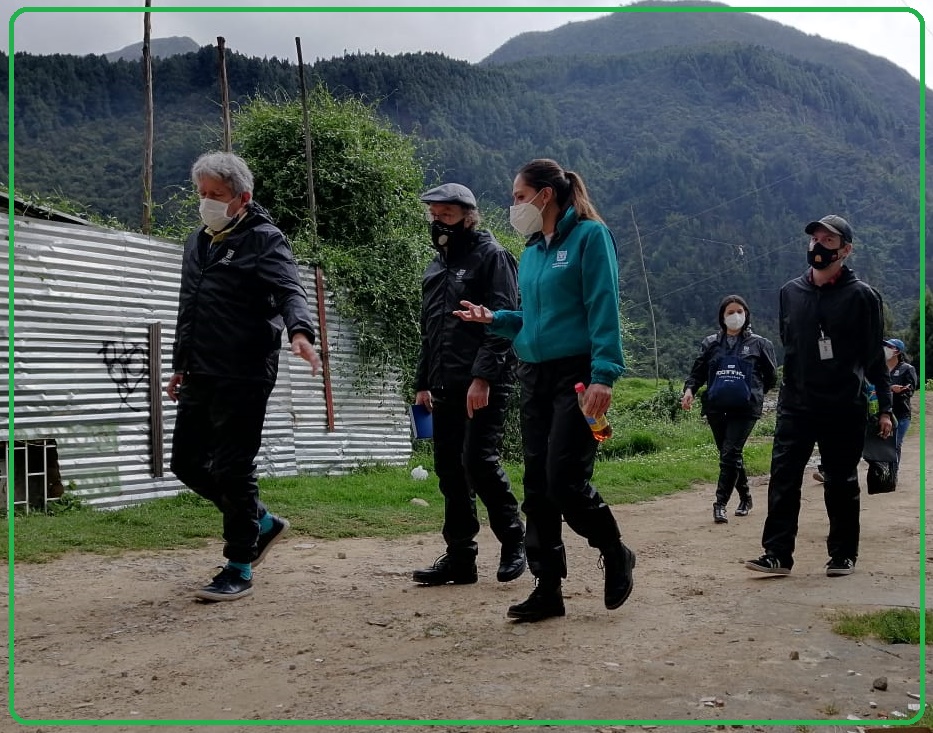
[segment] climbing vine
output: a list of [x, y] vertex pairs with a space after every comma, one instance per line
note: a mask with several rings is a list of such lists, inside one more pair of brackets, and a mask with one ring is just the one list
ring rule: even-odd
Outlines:
[[353, 322], [357, 334], [361, 376], [367, 381], [386, 375], [388, 369], [400, 371], [404, 387], [411, 387], [419, 349], [420, 281], [424, 267], [432, 255], [418, 196], [423, 187], [423, 173], [413, 140], [388, 126], [371, 107], [354, 97], [336, 100], [320, 87], [308, 94], [317, 228], [313, 228], [307, 192], [307, 172], [301, 101], [254, 99], [235, 115], [234, 136], [235, 150], [248, 162], [256, 178], [254, 196], [292, 240], [298, 259], [323, 268], [339, 314]]

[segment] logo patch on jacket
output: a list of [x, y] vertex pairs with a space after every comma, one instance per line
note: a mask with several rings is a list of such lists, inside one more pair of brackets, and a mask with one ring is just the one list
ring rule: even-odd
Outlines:
[[218, 264], [229, 265], [236, 251], [232, 249], [228, 249], [221, 260], [220, 260]]
[[569, 264], [567, 260], [568, 254], [567, 250], [556, 250], [556, 260], [552, 267], [556, 268], [561, 267], [565, 267]]
[[465, 269], [461, 269], [457, 271], [456, 276], [456, 282], [462, 282], [464, 277], [467, 272], [467, 270]]

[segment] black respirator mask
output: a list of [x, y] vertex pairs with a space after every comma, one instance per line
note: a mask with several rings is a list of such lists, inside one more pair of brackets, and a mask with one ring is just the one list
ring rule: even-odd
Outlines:
[[463, 220], [451, 225], [445, 224], [438, 220], [431, 222], [431, 238], [433, 246], [437, 248], [446, 247], [453, 243], [456, 240], [462, 237], [465, 231], [465, 224]]
[[840, 258], [840, 253], [844, 246], [834, 250], [827, 248], [818, 242], [812, 242], [807, 254], [807, 260], [809, 265], [814, 269], [821, 270], [829, 266]]

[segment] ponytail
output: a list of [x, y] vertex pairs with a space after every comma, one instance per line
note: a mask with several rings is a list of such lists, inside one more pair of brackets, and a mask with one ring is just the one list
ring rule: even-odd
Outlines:
[[535, 159], [521, 168], [518, 174], [530, 187], [537, 191], [550, 186], [555, 193], [557, 203], [561, 211], [565, 211], [568, 205], [573, 205], [578, 219], [593, 220], [605, 224], [590, 199], [585, 185], [580, 175], [572, 171], [566, 171], [552, 159]]
[[594, 220], [601, 223], [605, 223], [598, 213], [595, 207], [591, 201], [584, 183], [581, 177], [576, 173], [572, 171], [565, 171], [565, 175], [570, 184], [571, 193], [570, 196], [571, 202], [574, 207], [579, 219], [588, 220]]

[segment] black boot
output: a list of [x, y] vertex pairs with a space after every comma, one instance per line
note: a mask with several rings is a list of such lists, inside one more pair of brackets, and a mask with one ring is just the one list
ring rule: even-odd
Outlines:
[[526, 560], [523, 541], [518, 543], [508, 543], [502, 545], [500, 556], [500, 563], [497, 572], [497, 580], [500, 582], [508, 582], [517, 579], [524, 571], [526, 567]]
[[602, 555], [601, 559], [605, 575], [604, 601], [606, 608], [611, 610], [620, 607], [629, 597], [633, 588], [633, 571], [636, 561], [635, 553], [618, 540], [610, 546], [601, 549]]
[[552, 617], [565, 616], [565, 609], [559, 580], [548, 580], [536, 579], [536, 586], [526, 601], [510, 606], [507, 613], [507, 617], [524, 622], [535, 622]]
[[469, 561], [458, 558], [453, 558], [448, 554], [444, 554], [436, 560], [432, 567], [414, 571], [412, 577], [415, 582], [432, 586], [450, 583], [457, 584], [469, 584], [476, 583], [478, 578], [475, 560], [471, 559]]
[[726, 515], [725, 505], [717, 502], [713, 504], [713, 517], [715, 523], [728, 523], [728, 519]]
[[753, 507], [753, 501], [750, 493], [740, 493], [740, 501], [735, 511], [735, 516], [747, 516]]

